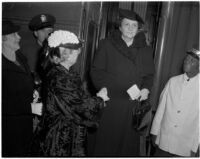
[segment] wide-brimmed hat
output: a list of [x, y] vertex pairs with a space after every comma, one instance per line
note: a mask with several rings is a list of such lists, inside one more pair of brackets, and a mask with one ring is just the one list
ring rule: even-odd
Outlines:
[[20, 30], [20, 26], [16, 25], [11, 21], [7, 20], [3, 20], [2, 23], [2, 35], [6, 35], [17, 32]]
[[46, 28], [48, 27], [53, 28], [56, 21], [55, 17], [49, 14], [40, 14], [35, 16], [34, 16], [29, 23], [29, 29], [33, 31], [36, 31], [41, 29]]
[[124, 9], [119, 9], [119, 17], [124, 18], [125, 18], [137, 21], [142, 24], [144, 24], [144, 22], [142, 18], [135, 12], [130, 10]]

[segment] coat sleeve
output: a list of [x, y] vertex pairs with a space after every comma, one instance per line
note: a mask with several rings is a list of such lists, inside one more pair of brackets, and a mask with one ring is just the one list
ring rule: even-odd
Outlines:
[[72, 120], [76, 123], [81, 125], [90, 126], [88, 127], [95, 126], [96, 124], [96, 118], [95, 118], [98, 112], [104, 105], [104, 103], [102, 99], [98, 97], [92, 97], [85, 93], [81, 86], [80, 88], [79, 85], [81, 83], [74, 82], [67, 77], [64, 74], [59, 76], [54, 76], [55, 82], [52, 82], [53, 92], [57, 107], [57, 111], [59, 111], [64, 115], [66, 119]]
[[107, 88], [113, 83], [114, 79], [114, 77], [109, 73], [108, 73], [106, 69], [107, 65], [107, 61], [108, 59], [107, 54], [109, 53], [107, 48], [109, 48], [109, 46], [107, 45], [111, 44], [107, 41], [109, 40], [104, 40], [100, 41], [99, 47], [95, 55], [95, 56], [91, 69], [90, 73], [92, 81], [94, 85], [97, 90], [102, 89], [100, 88], [105, 87]]
[[168, 93], [169, 91], [170, 80], [166, 85], [162, 92], [160, 96], [159, 103], [156, 113], [154, 117], [150, 133], [154, 135], [158, 135], [160, 131], [161, 123], [161, 122], [163, 118], [164, 113], [166, 105]]
[[[73, 91], [70, 91], [70, 86], [68, 86], [69, 82], [65, 80], [62, 79], [64, 79], [63, 76], [57, 75], [58, 74], [53, 74], [53, 75], [49, 77], [48, 76], [49, 80], [46, 86], [47, 88], [46, 108], [47, 112], [52, 118], [56, 118], [59, 116], [66, 119], [67, 120], [76, 120], [76, 117], [78, 121], [80, 119], [73, 113], [70, 102], [72, 100], [73, 96]], [[64, 80], [65, 82], [65, 83], [63, 82]]]
[[101, 108], [102, 109], [104, 107], [104, 103], [102, 99], [99, 97], [92, 97], [84, 94], [82, 97], [82, 102], [81, 106], [76, 107], [75, 111], [79, 114], [86, 120], [96, 121], [97, 118], [96, 118]]
[[[200, 110], [200, 104], [199, 107], [199, 111], [198, 116], [196, 120], [196, 124], [198, 128], [194, 135], [193, 136], [193, 140], [192, 151], [196, 153], [198, 150], [199, 147], [200, 149], [200, 125], [199, 127], [200, 123], [199, 125], [200, 121], [200, 116], [199, 118]], [[194, 123], [195, 125], [195, 122]]]
[[142, 56], [142, 60], [141, 58], [142, 63], [140, 64], [142, 64], [141, 69], [142, 67], [142, 84], [141, 88], [146, 88], [150, 91], [153, 84], [154, 72], [154, 68], [153, 55], [153, 51], [150, 47], [146, 47], [143, 51]]

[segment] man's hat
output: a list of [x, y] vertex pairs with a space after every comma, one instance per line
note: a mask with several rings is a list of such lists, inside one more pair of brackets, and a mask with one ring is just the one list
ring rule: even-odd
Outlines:
[[17, 32], [20, 30], [20, 26], [16, 25], [12, 22], [7, 20], [3, 20], [2, 25], [2, 35], [6, 35]]
[[140, 16], [135, 12], [130, 10], [122, 9], [119, 10], [119, 15], [120, 17], [129, 19], [137, 21], [142, 24], [144, 24], [144, 22]]
[[187, 54], [189, 54], [195, 58], [199, 60], [200, 56], [200, 51], [194, 48], [192, 48], [192, 49], [187, 51]]
[[53, 28], [56, 21], [55, 17], [49, 14], [41, 14], [34, 16], [31, 20], [29, 24], [29, 29], [33, 31], [36, 31], [41, 29], [46, 28], [48, 27]]

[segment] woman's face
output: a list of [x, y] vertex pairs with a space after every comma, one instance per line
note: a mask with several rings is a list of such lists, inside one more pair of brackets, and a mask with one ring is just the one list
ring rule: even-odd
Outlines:
[[5, 35], [4, 39], [6, 40], [3, 40], [3, 45], [8, 48], [14, 51], [16, 51], [20, 48], [19, 43], [21, 38], [16, 31], [15, 33], [13, 33], [6, 35]]
[[138, 22], [134, 20], [129, 20], [131, 19], [124, 18], [123, 20], [122, 18], [121, 26], [119, 28], [121, 32], [123, 37], [126, 38], [133, 39], [136, 34], [137, 34], [138, 28]]
[[78, 56], [80, 53], [80, 49], [76, 50], [66, 48], [62, 47], [59, 47], [61, 55], [61, 62], [65, 62], [69, 64], [71, 66], [75, 64], [77, 60]]

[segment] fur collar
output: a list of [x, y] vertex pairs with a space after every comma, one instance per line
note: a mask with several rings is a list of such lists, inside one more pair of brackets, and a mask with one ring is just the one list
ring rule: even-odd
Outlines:
[[136, 35], [135, 37], [132, 45], [128, 47], [124, 41], [121, 37], [121, 33], [120, 31], [117, 31], [113, 32], [109, 38], [111, 42], [118, 51], [123, 55], [128, 58], [134, 63], [135, 63], [135, 60], [140, 48], [145, 47], [147, 46], [145, 37], [144, 33], [141, 32]]

